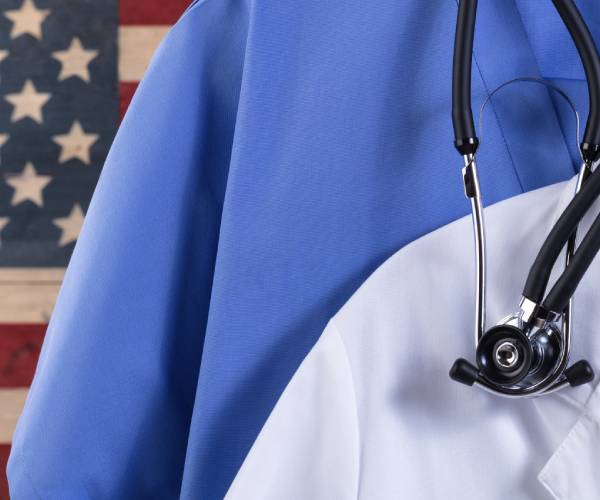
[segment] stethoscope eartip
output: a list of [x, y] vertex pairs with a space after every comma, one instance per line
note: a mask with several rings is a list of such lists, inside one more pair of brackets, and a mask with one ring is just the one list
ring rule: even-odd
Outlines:
[[466, 385], [471, 386], [475, 383], [479, 376], [479, 372], [478, 368], [464, 358], [460, 358], [455, 361], [450, 370], [449, 375], [451, 379], [455, 381]]
[[595, 375], [594, 371], [589, 362], [585, 360], [580, 360], [567, 369], [564, 373], [567, 380], [572, 387], [586, 384], [590, 382], [594, 379]]

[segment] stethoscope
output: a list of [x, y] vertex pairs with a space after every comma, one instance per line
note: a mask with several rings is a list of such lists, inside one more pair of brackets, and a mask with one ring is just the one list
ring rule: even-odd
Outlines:
[[[471, 106], [471, 65], [477, 0], [460, 0], [455, 39], [453, 68], [452, 113], [456, 148], [464, 158], [463, 178], [466, 196], [470, 199], [475, 238], [476, 272], [475, 364], [461, 358], [456, 360], [450, 371], [450, 378], [470, 386], [476, 385], [492, 393], [510, 397], [533, 397], [553, 393], [567, 386], [575, 387], [592, 381], [595, 373], [587, 360], [581, 360], [569, 366], [571, 343], [572, 296], [600, 247], [600, 215], [596, 219], [576, 249], [576, 234], [579, 223], [600, 194], [600, 173], [592, 167], [600, 157], [600, 57], [588, 28], [572, 0], [553, 0], [554, 5], [572, 37], [584, 66], [589, 92], [589, 115], [580, 149], [583, 161], [579, 176], [576, 193], [549, 233], [529, 271], [518, 310], [489, 329], [485, 329], [486, 269], [486, 247], [482, 200], [475, 156], [479, 143], [475, 130]], [[550, 290], [546, 293], [552, 269], [565, 247], [567, 265]]]

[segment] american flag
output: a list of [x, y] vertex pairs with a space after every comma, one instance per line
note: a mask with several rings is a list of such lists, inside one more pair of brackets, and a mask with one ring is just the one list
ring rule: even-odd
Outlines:
[[[10, 449], [11, 437], [31, 382], [46, 327], [64, 271], [76, 241], [96, 183], [119, 122], [157, 45], [191, 0], [0, 0], [0, 466], [3, 472]], [[0, 473], [0, 499], [9, 498], [4, 474]]]

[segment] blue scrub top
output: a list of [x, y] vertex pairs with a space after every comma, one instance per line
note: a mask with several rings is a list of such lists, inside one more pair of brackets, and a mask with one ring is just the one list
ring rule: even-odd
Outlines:
[[[61, 290], [26, 406], [16, 431], [8, 470], [12, 499], [151, 498], [221, 499], [280, 393], [333, 314], [381, 262], [406, 243], [469, 212], [461, 183], [462, 160], [453, 147], [450, 113], [451, 64], [457, 4], [455, 0], [304, 1], [201, 0], [194, 3], [161, 45], [122, 125], [105, 166]], [[521, 84], [498, 93], [487, 113], [479, 159], [487, 204], [570, 177], [577, 170], [572, 118], [563, 104], [541, 86]], [[472, 87], [475, 113], [490, 89], [516, 76], [543, 76], [565, 84], [586, 117], [588, 95], [576, 51], [550, 2], [499, 0], [480, 0]], [[594, 0], [578, 1], [596, 36], [600, 36], [600, 9]]]

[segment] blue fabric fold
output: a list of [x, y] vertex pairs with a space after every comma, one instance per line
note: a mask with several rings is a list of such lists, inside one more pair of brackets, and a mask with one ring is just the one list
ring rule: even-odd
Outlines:
[[[13, 499], [31, 498], [30, 486], [43, 498], [222, 498], [280, 393], [333, 314], [381, 262], [408, 242], [469, 212], [461, 184], [461, 159], [454, 149], [450, 116], [450, 83], [456, 4], [455, 0], [363, 2], [202, 0], [195, 2], [161, 45], [122, 125], [104, 169], [61, 291], [26, 407], [15, 434], [8, 474]], [[485, 119], [484, 140], [479, 157], [487, 204], [567, 178], [575, 171], [563, 133], [562, 118], [545, 89], [517, 87], [496, 96]], [[473, 81], [475, 113], [491, 89], [514, 76], [544, 76], [515, 3], [504, 0], [480, 1]]]

